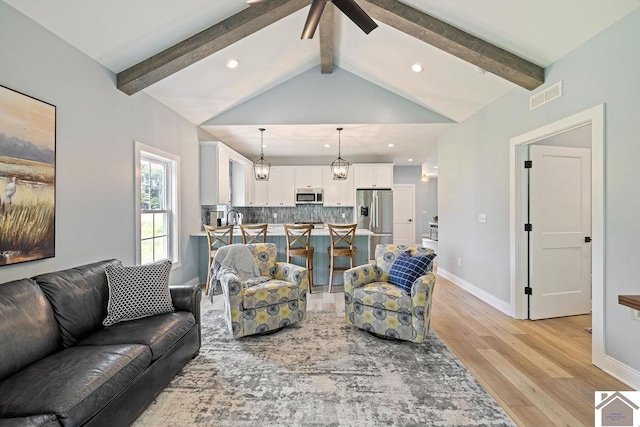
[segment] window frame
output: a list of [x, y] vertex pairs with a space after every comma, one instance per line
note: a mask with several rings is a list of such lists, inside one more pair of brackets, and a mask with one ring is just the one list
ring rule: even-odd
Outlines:
[[168, 215], [167, 231], [168, 241], [167, 245], [168, 253], [168, 258], [172, 260], [172, 269], [180, 267], [181, 260], [180, 251], [180, 208], [179, 197], [180, 157], [176, 155], [138, 141], [134, 141], [135, 153], [135, 189], [134, 193], [135, 229], [135, 256], [136, 264], [140, 265], [141, 261], [142, 238], [141, 233], [142, 214], [146, 212], [141, 209], [142, 184], [141, 179], [141, 161], [147, 159], [164, 164], [166, 168], [165, 193], [166, 193], [165, 208], [161, 211], [166, 211]]

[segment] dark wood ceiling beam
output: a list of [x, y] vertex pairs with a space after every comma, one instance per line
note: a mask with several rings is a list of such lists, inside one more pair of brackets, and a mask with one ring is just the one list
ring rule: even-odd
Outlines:
[[119, 90], [131, 95], [165, 78], [226, 47], [311, 4], [311, 0], [274, 0], [256, 4], [208, 28], [117, 74], [117, 86]]
[[335, 32], [334, 9], [334, 5], [330, 2], [328, 2], [325, 8], [319, 24], [320, 38], [320, 47], [321, 69], [321, 74], [330, 74], [333, 72], [334, 62], [334, 46]]
[[395, 0], [358, 0], [358, 4], [373, 18], [429, 44], [529, 90], [533, 90], [543, 84], [545, 77], [544, 68], [442, 21]]

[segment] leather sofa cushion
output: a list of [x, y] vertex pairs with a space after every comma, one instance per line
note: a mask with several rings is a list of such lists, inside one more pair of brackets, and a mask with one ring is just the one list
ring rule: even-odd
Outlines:
[[244, 289], [244, 297], [242, 303], [244, 309], [252, 309], [281, 303], [285, 303], [289, 301], [297, 301], [299, 298], [299, 285], [286, 281], [273, 279]]
[[58, 422], [58, 418], [53, 414], [40, 414], [36, 415], [27, 417], [12, 418], [0, 419], [0, 427], [14, 427], [18, 426], [23, 427], [58, 427], [62, 425]]
[[401, 288], [392, 284], [385, 282], [374, 282], [367, 285], [353, 289], [353, 296], [354, 304], [360, 304], [395, 312], [401, 309], [411, 310], [412, 304], [411, 295]]
[[151, 361], [151, 353], [148, 347], [140, 345], [131, 344], [107, 346], [77, 346], [60, 351], [29, 366], [0, 382], [0, 418], [15, 417], [51, 413], [55, 414], [63, 425], [82, 425], [91, 416], [106, 405], [148, 367]]
[[117, 260], [108, 260], [32, 277], [43, 290], [52, 305], [56, 320], [58, 323], [64, 346], [69, 347], [92, 332], [102, 328], [102, 322], [107, 315], [108, 288], [105, 270], [107, 265], [120, 266], [121, 262]]
[[152, 353], [152, 361], [160, 357], [186, 334], [195, 324], [195, 320], [192, 314], [187, 312], [175, 312], [129, 321], [121, 322], [92, 334], [78, 343], [78, 345], [107, 345], [133, 343], [149, 346]]
[[0, 285], [0, 380], [40, 359], [45, 357], [61, 348], [60, 336], [51, 306], [44, 294], [35, 282], [29, 279], [23, 279], [6, 283]]

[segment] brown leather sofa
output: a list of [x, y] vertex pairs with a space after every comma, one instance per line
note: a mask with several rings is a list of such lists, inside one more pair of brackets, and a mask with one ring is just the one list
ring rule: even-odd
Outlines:
[[153, 399], [200, 349], [200, 288], [196, 286], [171, 286], [170, 290], [175, 312], [123, 322], [105, 328], [101, 324], [107, 313], [108, 289], [105, 269], [108, 264], [121, 265], [119, 260], [107, 260], [66, 270], [0, 284], [0, 426], [126, 426], [132, 423]]

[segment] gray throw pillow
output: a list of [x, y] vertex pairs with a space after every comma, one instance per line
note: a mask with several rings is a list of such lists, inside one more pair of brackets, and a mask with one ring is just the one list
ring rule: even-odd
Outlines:
[[107, 266], [105, 271], [107, 276], [109, 291], [109, 297], [106, 317], [103, 322], [103, 326], [110, 326], [116, 323], [175, 311], [172, 302], [168, 284], [172, 264], [171, 260], [164, 260], [155, 263], [138, 266]]

